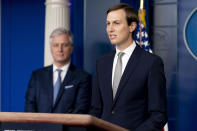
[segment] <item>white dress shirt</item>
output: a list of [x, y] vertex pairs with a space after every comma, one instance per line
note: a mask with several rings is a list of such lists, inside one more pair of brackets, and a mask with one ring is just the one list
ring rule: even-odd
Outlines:
[[117, 62], [118, 56], [119, 51], [120, 52], [124, 52], [124, 55], [122, 57], [122, 74], [120, 75], [122, 75], [125, 69], [129, 59], [133, 52], [136, 46], [136, 44], [133, 40], [133, 42], [130, 46], [125, 49], [126, 50], [121, 51], [116, 48], [116, 52], [113, 63], [112, 78], [112, 85], [113, 87], [113, 83], [115, 68]]
[[[62, 83], [67, 73], [68, 69], [70, 65], [70, 62], [67, 64], [61, 68], [59, 68], [62, 70], [61, 75], [61, 81]], [[55, 81], [56, 82], [58, 77], [58, 73], [56, 69], [60, 69], [56, 67], [58, 66], [56, 66], [54, 63], [53, 66], [53, 87], [55, 85]]]

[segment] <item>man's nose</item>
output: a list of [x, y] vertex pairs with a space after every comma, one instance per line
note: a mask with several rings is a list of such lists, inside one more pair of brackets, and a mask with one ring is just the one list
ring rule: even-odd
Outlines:
[[63, 47], [64, 46], [60, 45], [58, 47], [58, 51], [62, 51]]
[[114, 31], [114, 27], [111, 23], [108, 27], [109, 28], [109, 32], [113, 32]]

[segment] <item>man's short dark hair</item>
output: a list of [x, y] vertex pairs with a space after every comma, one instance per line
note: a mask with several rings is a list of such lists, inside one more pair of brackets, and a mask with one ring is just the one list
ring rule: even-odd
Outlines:
[[107, 14], [111, 12], [116, 10], [123, 9], [124, 10], [126, 14], [126, 19], [129, 26], [132, 22], [136, 22], [138, 25], [138, 17], [137, 13], [130, 5], [122, 3], [115, 5], [111, 7], [107, 10]]

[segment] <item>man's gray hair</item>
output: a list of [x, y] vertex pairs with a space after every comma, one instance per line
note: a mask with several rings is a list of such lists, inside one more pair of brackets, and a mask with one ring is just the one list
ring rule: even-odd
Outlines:
[[55, 36], [63, 34], [67, 35], [69, 40], [69, 43], [73, 45], [73, 37], [72, 32], [66, 29], [67, 28], [59, 27], [61, 28], [57, 28], [53, 30], [49, 38], [49, 43], [52, 44], [52, 38]]

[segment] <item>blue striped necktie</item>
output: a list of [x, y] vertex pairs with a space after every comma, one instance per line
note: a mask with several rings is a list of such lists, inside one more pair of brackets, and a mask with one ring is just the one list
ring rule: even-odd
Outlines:
[[60, 69], [55, 70], [58, 72], [58, 77], [56, 82], [54, 86], [53, 100], [53, 104], [55, 104], [56, 99], [60, 88], [61, 82], [61, 74], [62, 70]]

